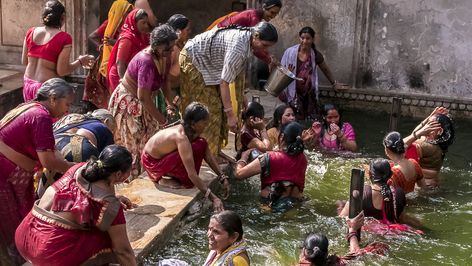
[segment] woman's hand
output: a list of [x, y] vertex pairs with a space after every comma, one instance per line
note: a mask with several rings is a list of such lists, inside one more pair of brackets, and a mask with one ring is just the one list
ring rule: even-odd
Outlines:
[[313, 132], [316, 136], [319, 136], [321, 132], [322, 126], [322, 125], [319, 121], [315, 121], [315, 123], [314, 121], [311, 128]]
[[90, 69], [93, 65], [95, 60], [94, 56], [90, 55], [80, 55], [78, 58], [79, 61], [81, 65], [84, 69]]
[[287, 69], [295, 74], [297, 74], [293, 71], [295, 71], [295, 66], [293, 64], [289, 64], [287, 67]]
[[425, 125], [415, 132], [413, 132], [414, 137], [417, 139], [421, 137], [422, 136], [427, 136], [431, 134], [431, 133], [441, 129], [442, 128], [440, 123], [436, 121], [430, 121], [425, 124]]
[[223, 203], [217, 196], [213, 194], [213, 201], [212, 199], [213, 207], [214, 211], [217, 213], [224, 211], [224, 207]]
[[362, 210], [357, 216], [351, 219], [352, 218], [348, 218], [347, 220], [347, 224], [350, 232], [355, 232], [359, 229], [364, 225], [364, 213]]
[[251, 127], [256, 129], [261, 130], [265, 129], [265, 124], [263, 120], [257, 117], [250, 117], [250, 122], [249, 122]]
[[329, 127], [329, 129], [330, 133], [335, 135], [339, 138], [342, 134], [342, 133], [339, 127], [336, 123], [331, 123]]
[[350, 89], [350, 86], [347, 84], [335, 82], [332, 87], [336, 91], [344, 91]]
[[138, 207], [138, 205], [131, 202], [127, 197], [123, 196], [118, 196], [118, 198], [124, 210], [127, 210], [132, 209]]
[[302, 133], [301, 137], [304, 142], [306, 142], [316, 137], [316, 135], [312, 128], [308, 128], [310, 129], [304, 130], [303, 129]]

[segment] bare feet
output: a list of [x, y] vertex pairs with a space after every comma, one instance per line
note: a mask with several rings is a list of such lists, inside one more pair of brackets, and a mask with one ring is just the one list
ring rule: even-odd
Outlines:
[[158, 184], [163, 187], [167, 188], [176, 189], [180, 189], [184, 187], [177, 181], [174, 178], [166, 176], [164, 176], [159, 180]]

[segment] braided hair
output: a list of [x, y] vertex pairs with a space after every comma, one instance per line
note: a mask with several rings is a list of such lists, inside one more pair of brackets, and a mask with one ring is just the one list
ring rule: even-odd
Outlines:
[[388, 160], [382, 158], [378, 158], [373, 160], [370, 165], [370, 176], [372, 183], [380, 185], [381, 193], [383, 200], [383, 206], [387, 219], [391, 222], [397, 222], [397, 217], [394, 204], [394, 200], [392, 191], [390, 187], [387, 183], [391, 176], [392, 176], [392, 172], [390, 164]]

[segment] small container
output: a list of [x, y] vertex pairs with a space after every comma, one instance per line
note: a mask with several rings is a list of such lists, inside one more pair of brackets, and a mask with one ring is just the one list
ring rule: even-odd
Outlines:
[[253, 96], [252, 97], [252, 102], [255, 102], [260, 103], [260, 97], [256, 95], [255, 95]]

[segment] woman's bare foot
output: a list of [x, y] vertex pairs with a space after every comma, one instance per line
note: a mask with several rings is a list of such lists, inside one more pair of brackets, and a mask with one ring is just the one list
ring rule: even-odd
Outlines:
[[177, 181], [174, 178], [166, 176], [164, 176], [159, 180], [158, 184], [161, 186], [166, 188], [177, 189], [183, 188], [183, 186]]

